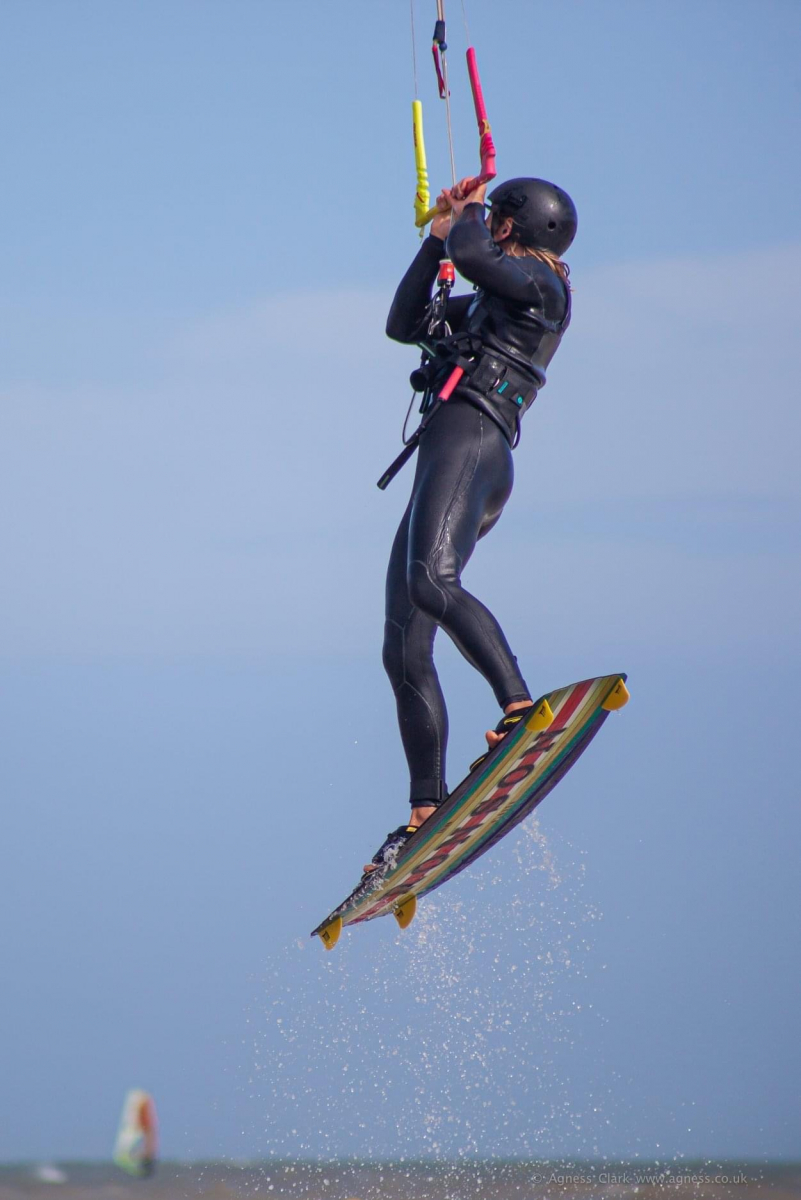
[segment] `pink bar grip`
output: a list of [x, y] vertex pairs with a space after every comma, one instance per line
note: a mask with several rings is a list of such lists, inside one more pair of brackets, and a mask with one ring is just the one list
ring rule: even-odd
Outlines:
[[474, 47], [469, 47], [466, 53], [468, 70], [474, 101], [476, 116], [480, 126], [488, 120], [478, 70]]
[[445, 402], [449, 399], [464, 373], [463, 367], [456, 366], [453, 370], [441, 390], [438, 397], [439, 400]]
[[495, 161], [496, 153], [485, 106], [474, 47], [469, 47], [466, 53], [467, 64], [480, 138], [481, 175], [471, 182], [474, 187], [486, 182], [495, 177], [497, 173]]

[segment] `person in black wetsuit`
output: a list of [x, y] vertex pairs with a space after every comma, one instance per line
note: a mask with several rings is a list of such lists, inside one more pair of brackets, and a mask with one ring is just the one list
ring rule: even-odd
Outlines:
[[[423, 345], [427, 376], [423, 426], [411, 497], [392, 546], [386, 585], [386, 618], [383, 660], [395, 694], [401, 736], [410, 771], [411, 822], [390, 833], [364, 872], [383, 866], [447, 797], [445, 759], [448, 729], [446, 706], [432, 658], [436, 630], [442, 626], [467, 660], [487, 679], [504, 714], [496, 730], [486, 734], [492, 748], [532, 703], [530, 691], [498, 622], [484, 605], [461, 586], [461, 575], [478, 541], [497, 523], [513, 485], [512, 450], [519, 440], [521, 418], [545, 382], [545, 371], [571, 318], [568, 270], [561, 258], [575, 236], [577, 221], [574, 204], [563, 190], [543, 180], [523, 178], [503, 183], [490, 194], [491, 214], [484, 220], [484, 186], [465, 195], [464, 183], [441, 194], [431, 231], [397, 289], [387, 321], [387, 336], [402, 343]], [[473, 295], [448, 298], [443, 322], [432, 328], [432, 290], [441, 260], [447, 256], [476, 290]], [[434, 402], [457, 359], [466, 372], [447, 403]]]

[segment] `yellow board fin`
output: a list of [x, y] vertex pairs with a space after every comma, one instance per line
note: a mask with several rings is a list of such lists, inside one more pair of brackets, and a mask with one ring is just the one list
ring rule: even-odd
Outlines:
[[402, 899], [394, 908], [393, 913], [398, 924], [401, 929], [406, 929], [410, 924], [415, 916], [417, 904], [416, 896], [412, 894]]
[[607, 697], [602, 704], [603, 709], [609, 711], [613, 711], [621, 709], [630, 699], [630, 694], [622, 677], [617, 682]]
[[337, 917], [320, 931], [318, 936], [327, 950], [333, 949], [337, 942], [341, 933], [343, 926], [342, 917]]
[[546, 698], [540, 703], [528, 717], [525, 722], [525, 728], [530, 732], [538, 732], [548, 728], [554, 719], [554, 715]]

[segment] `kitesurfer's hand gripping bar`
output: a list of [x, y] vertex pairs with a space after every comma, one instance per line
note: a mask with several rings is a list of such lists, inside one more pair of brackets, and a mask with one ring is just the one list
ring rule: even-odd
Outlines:
[[[467, 181], [464, 190], [468, 193], [495, 177], [497, 173], [495, 159], [496, 153], [483, 95], [474, 47], [469, 47], [466, 53], [467, 63], [480, 139], [479, 149], [480, 153], [481, 171], [479, 175]], [[418, 193], [415, 204], [416, 218], [416, 225], [422, 228], [441, 212], [445, 211], [436, 206], [424, 212], [419, 211], [417, 201], [420, 195], [420, 186], [418, 182]], [[416, 153], [418, 147], [417, 126], [415, 123], [415, 141]], [[420, 167], [418, 158], [418, 181], [420, 178]], [[423, 163], [425, 169], [425, 158], [423, 149]], [[422, 145], [422, 129], [419, 136]]]

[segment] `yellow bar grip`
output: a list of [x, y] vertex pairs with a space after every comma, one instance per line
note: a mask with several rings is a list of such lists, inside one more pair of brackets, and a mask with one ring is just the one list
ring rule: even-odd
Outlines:
[[422, 103], [418, 100], [414, 100], [412, 104], [413, 120], [413, 131], [417, 180], [417, 187], [414, 204], [415, 214], [415, 225], [421, 229], [421, 237], [423, 226], [432, 219], [436, 209], [429, 213], [428, 209], [430, 194], [423, 129]]
[[440, 213], [450, 211], [449, 208], [443, 210], [435, 206], [417, 216], [415, 223], [421, 230], [422, 237], [422, 228], [429, 223]]

